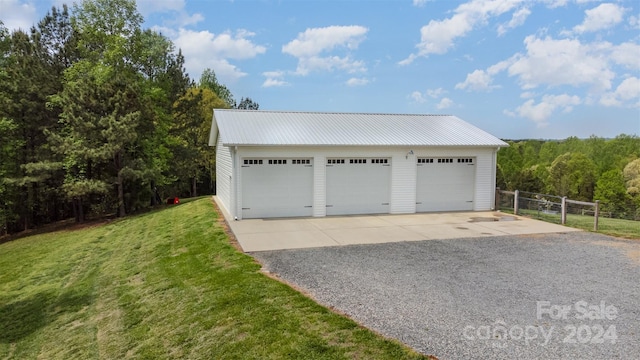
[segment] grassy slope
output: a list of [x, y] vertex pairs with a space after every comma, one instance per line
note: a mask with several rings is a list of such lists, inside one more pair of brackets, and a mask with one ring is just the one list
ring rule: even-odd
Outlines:
[[[640, 239], [640, 221], [629, 220], [601, 217], [598, 218], [598, 232], [609, 235], [632, 239]], [[593, 231], [594, 223], [594, 218], [591, 216], [585, 216], [573, 214], [567, 214], [566, 225], [572, 227], [589, 231]], [[534, 210], [521, 209], [518, 214], [558, 224], [562, 221], [559, 214], [553, 214], [555, 215], [540, 213]]]
[[205, 359], [350, 358], [423, 358], [396, 342], [387, 340], [343, 317], [333, 313], [288, 287], [261, 274], [258, 265], [249, 257], [235, 250], [219, 225], [210, 200], [202, 199], [163, 210], [87, 229], [37, 235], [0, 245], [0, 358], [88, 359], [93, 358], [201, 358]]

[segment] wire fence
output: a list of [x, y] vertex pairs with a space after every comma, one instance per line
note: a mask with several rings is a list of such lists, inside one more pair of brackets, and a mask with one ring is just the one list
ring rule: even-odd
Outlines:
[[503, 212], [530, 217], [540, 220], [564, 225], [574, 228], [605, 233], [610, 235], [628, 238], [640, 238], [640, 208], [636, 208], [623, 212], [608, 211], [613, 207], [601, 206], [600, 201], [592, 202], [579, 201], [553, 195], [518, 191], [505, 191], [496, 188], [495, 209]]
[[525, 215], [525, 214], [539, 219], [544, 219], [547, 221], [557, 223], [562, 223], [562, 197], [546, 194], [541, 194], [519, 191], [518, 204], [519, 213]]
[[522, 191], [506, 191], [497, 189], [496, 194], [496, 209], [501, 211], [512, 212], [517, 215], [522, 215], [554, 223], [562, 224], [566, 224], [568, 216], [571, 216], [572, 222], [592, 222], [595, 231], [598, 227], [598, 218], [603, 215], [608, 215], [599, 213], [599, 201], [593, 203], [573, 200], [558, 196], [547, 194], [534, 193]]
[[[514, 192], [498, 190], [497, 194], [499, 199], [497, 208], [502, 211], [512, 212], [517, 211], [517, 214], [560, 224], [562, 221], [562, 197], [546, 194], [531, 193], [522, 191]], [[516, 204], [516, 194], [518, 195]]]

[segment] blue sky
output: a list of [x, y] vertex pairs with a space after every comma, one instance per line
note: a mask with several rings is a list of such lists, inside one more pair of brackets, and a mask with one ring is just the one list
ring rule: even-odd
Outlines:
[[[453, 114], [501, 138], [555, 138], [599, 136], [612, 137], [622, 133], [640, 135], [640, 1], [538, 0], [484, 0], [456, 1], [434, 0], [268, 1], [140, 0], [137, 7], [145, 18], [144, 27], [154, 28], [168, 37], [183, 51], [189, 76], [198, 80], [203, 69], [211, 67], [237, 98], [250, 97], [266, 110]], [[51, 6], [65, 3], [60, 0], [0, 0], [0, 19], [11, 29], [28, 27], [42, 17]]]

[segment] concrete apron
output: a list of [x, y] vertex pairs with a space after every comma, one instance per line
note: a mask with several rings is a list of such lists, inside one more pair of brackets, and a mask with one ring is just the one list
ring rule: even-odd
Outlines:
[[390, 214], [301, 218], [246, 219], [239, 221], [234, 221], [218, 202], [218, 198], [213, 197], [243, 250], [249, 252], [303, 248], [411, 241], [479, 237], [502, 235], [515, 235], [570, 232], [582, 230], [494, 211], [478, 212], [425, 213], [389, 215]]

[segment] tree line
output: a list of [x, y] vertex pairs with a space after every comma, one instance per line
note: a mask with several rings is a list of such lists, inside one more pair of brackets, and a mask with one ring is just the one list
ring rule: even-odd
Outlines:
[[168, 38], [152, 30], [140, 28], [143, 21], [133, 0], [86, 0], [69, 8], [65, 5], [53, 8], [30, 31], [16, 30], [10, 33], [0, 21], [0, 236], [71, 217], [80, 222], [87, 216], [115, 214], [121, 216], [156, 205], [168, 196], [193, 196], [214, 191], [214, 150], [207, 145], [213, 108], [259, 109], [259, 105], [246, 97], [237, 102], [227, 87], [219, 83], [213, 70], [206, 68], [197, 84], [185, 72], [183, 55]]
[[593, 136], [587, 139], [572, 137], [562, 140], [526, 140], [506, 141], [511, 145], [498, 151], [497, 178], [497, 187], [511, 191], [516, 190], [562, 196], [566, 196], [570, 199], [592, 202], [599, 199], [603, 209], [617, 217], [640, 220], [640, 140], [639, 136], [623, 134], [611, 139]]

